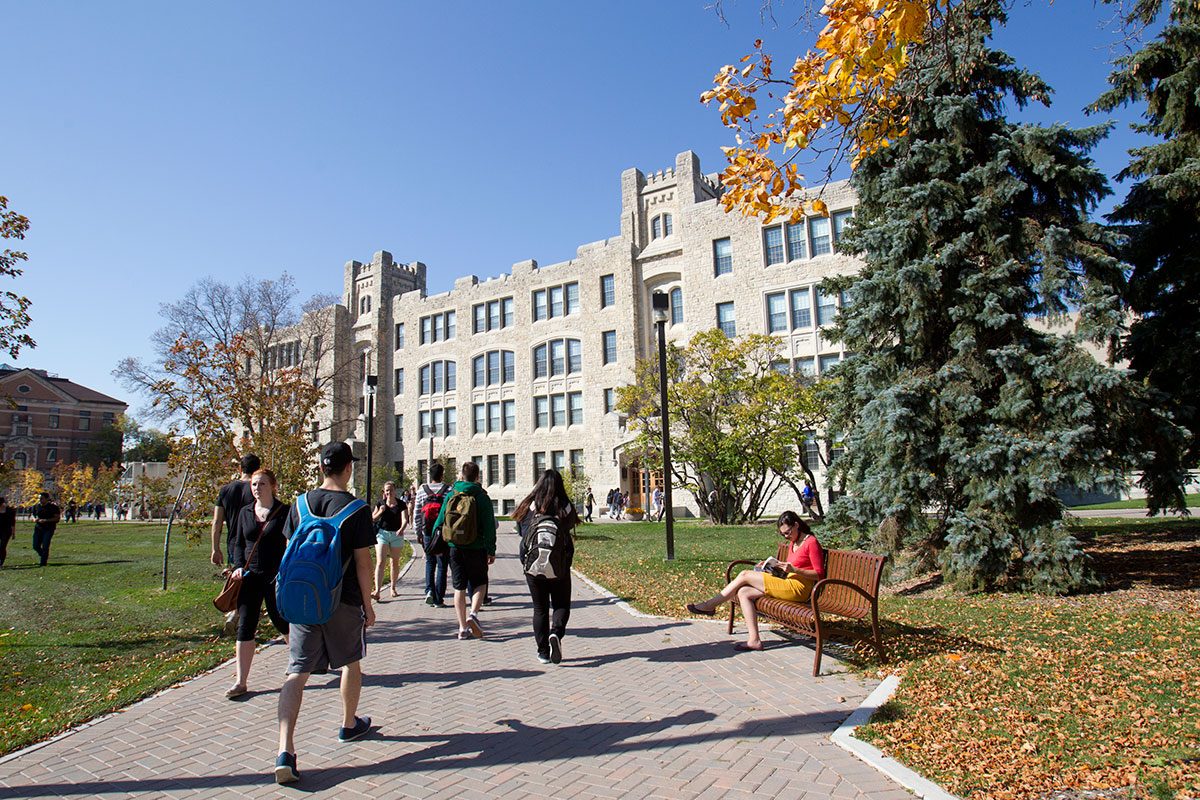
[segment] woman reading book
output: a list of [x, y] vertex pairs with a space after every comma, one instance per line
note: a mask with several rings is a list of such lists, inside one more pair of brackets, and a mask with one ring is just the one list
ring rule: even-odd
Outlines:
[[689, 603], [685, 608], [693, 613], [712, 617], [720, 605], [735, 598], [739, 601], [748, 629], [747, 642], [735, 644], [735, 649], [741, 651], [759, 651], [763, 649], [757, 622], [756, 600], [764, 595], [794, 602], [806, 603], [816, 582], [825, 577], [824, 556], [821, 545], [809, 527], [793, 510], [782, 512], [777, 522], [779, 534], [788, 541], [786, 562], [781, 562], [772, 557], [756, 565], [754, 569], [741, 571], [719, 594], [703, 602]]

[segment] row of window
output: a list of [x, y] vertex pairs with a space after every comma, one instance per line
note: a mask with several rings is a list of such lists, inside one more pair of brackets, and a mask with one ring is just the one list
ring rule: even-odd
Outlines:
[[561, 285], [535, 290], [532, 295], [533, 305], [533, 320], [537, 321], [570, 315], [579, 311], [579, 286], [577, 282], [572, 282]]
[[[453, 309], [420, 318], [420, 345], [435, 343], [441, 341], [454, 339], [456, 335], [456, 313]], [[401, 341], [397, 348], [401, 349], [403, 336], [401, 324], [397, 339]]]
[[[850, 300], [848, 293], [828, 293], [816, 287], [807, 286], [785, 291], [767, 293], [766, 300], [767, 331], [773, 333], [814, 329], [814, 317], [817, 327], [828, 325], [833, 322], [840, 308], [849, 304]], [[735, 309], [733, 301], [715, 304], [716, 325], [731, 339], [737, 335]]]
[[[763, 247], [766, 266], [770, 266], [829, 254], [835, 251], [853, 214], [852, 209], [833, 213], [830, 217], [816, 216], [797, 223], [782, 223], [763, 228]], [[733, 272], [733, 255], [731, 238], [713, 240], [713, 261], [714, 275], [719, 276]]]
[[545, 452], [533, 452], [532, 457], [532, 474], [535, 482], [549, 467], [561, 473], [567, 471], [568, 457], [571, 470], [583, 468], [583, 449], [574, 449], [569, 451], [557, 450]]
[[672, 235], [673, 229], [673, 219], [671, 213], [663, 213], [652, 218], [651, 223], [651, 239], [654, 240]]
[[[31, 413], [12, 413], [10, 421], [13, 427], [13, 435], [29, 435], [31, 426]], [[89, 432], [92, 428], [92, 412], [88, 410], [78, 410], [77, 415], [77, 430]], [[59, 429], [61, 425], [61, 408], [53, 407], [48, 410], [47, 427], [51, 429]], [[102, 424], [109, 427], [115, 423], [115, 412], [102, 412]], [[28, 406], [22, 405], [17, 407], [19, 412], [28, 412]]]
[[[535, 347], [533, 353], [534, 379], [582, 374], [582, 343], [579, 339], [566, 338], [551, 340]], [[492, 350], [472, 358], [473, 389], [515, 383], [515, 353], [508, 350]], [[448, 360], [437, 360], [424, 365], [419, 370], [419, 395], [438, 394], [456, 390], [456, 362]], [[616, 363], [617, 347], [616, 331], [602, 332], [602, 356], [604, 364]], [[396, 368], [394, 376], [395, 395], [404, 394], [404, 368]]]
[[490, 455], [485, 458], [481, 456], [472, 456], [471, 460], [480, 467], [482, 485], [490, 487], [513, 485], [517, 483], [516, 454], [503, 454], [501, 455]]
[[477, 334], [514, 326], [514, 308], [512, 296], [500, 299], [477, 304], [473, 306], [473, 333]]
[[[582, 391], [533, 396], [533, 428], [540, 430], [580, 425], [584, 422], [583, 399]], [[472, 404], [472, 435], [515, 432], [516, 428], [516, 401], [511, 399]], [[452, 407], [419, 411], [417, 438], [421, 439], [432, 433], [436, 437], [457, 436], [457, 409]], [[393, 441], [403, 442], [404, 414], [394, 414]], [[604, 391], [604, 414], [611, 413], [615, 408], [615, 389], [607, 387]]]
[[489, 433], [503, 433], [516, 430], [515, 413], [515, 399], [473, 404], [473, 435], [485, 435]]

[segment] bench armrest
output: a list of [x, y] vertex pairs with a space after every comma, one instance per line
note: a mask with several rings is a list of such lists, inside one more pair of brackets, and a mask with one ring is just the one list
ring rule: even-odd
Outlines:
[[729, 563], [726, 572], [726, 579], [727, 583], [731, 580], [733, 568], [740, 565], [755, 565], [759, 563], [758, 561], [746, 560], [738, 560]]
[[827, 578], [819, 581], [814, 585], [811, 595], [811, 603], [814, 614], [819, 614], [819, 609], [818, 604], [820, 595], [826, 586], [831, 585], [839, 585], [847, 587], [853, 590], [869, 601], [874, 609], [877, 605], [877, 597], [870, 594], [866, 590], [854, 583], [838, 579], [831, 579]]

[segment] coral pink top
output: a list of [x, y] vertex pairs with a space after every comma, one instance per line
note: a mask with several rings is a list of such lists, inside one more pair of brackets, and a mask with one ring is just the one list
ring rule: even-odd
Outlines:
[[820, 544], [815, 536], [809, 534], [796, 549], [789, 546], [787, 562], [797, 569], [811, 570], [817, 573], [819, 579], [826, 578], [823, 551]]

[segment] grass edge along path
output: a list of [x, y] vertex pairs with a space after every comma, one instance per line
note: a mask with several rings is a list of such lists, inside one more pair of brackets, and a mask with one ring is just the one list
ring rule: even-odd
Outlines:
[[[1063, 598], [1021, 594], [959, 595], [944, 587], [910, 596], [885, 595], [880, 604], [890, 661], [882, 670], [862, 645], [848, 659], [856, 668], [878, 674], [895, 671], [902, 675], [901, 686], [891, 702], [858, 735], [967, 800], [1043, 798], [1056, 789], [1110, 788], [1135, 784], [1152, 793], [1128, 796], [1171, 797], [1174, 789], [1196, 794], [1200, 787], [1200, 605], [1195, 587], [1154, 588], [1165, 577], [1151, 572], [1122, 582], [1122, 591]], [[577, 545], [575, 567], [644, 613], [683, 617], [685, 602], [714, 594], [723, 581], [726, 563], [737, 558], [760, 558], [773, 552], [778, 540], [772, 525], [721, 527], [687, 521], [676, 528], [676, 563], [664, 562], [663, 526], [652, 523], [584, 526]], [[1188, 520], [1105, 520], [1080, 523], [1093, 549], [1127, 541], [1153, 566], [1155, 552], [1178, 555], [1182, 546], [1194, 573], [1200, 563], [1199, 524]], [[809, 650], [797, 651], [804, 664], [796, 680], [807, 680]], [[1119, 558], [1096, 561], [1105, 567], [1123, 562]], [[739, 618], [736, 635], [745, 635]]]
[[[0, 575], [0, 755], [12, 753], [138, 701], [219, 666], [233, 657], [234, 639], [222, 636], [223, 618], [210, 603], [223, 584], [219, 569], [208, 562], [208, 547], [187, 541], [178, 529], [172, 534], [168, 590], [160, 590], [164, 524], [60, 523], [53, 540], [49, 567], [38, 567], [30, 544], [32, 525], [21, 522], [9, 547], [9, 558]], [[278, 635], [265, 616], [259, 626], [260, 643]]]

